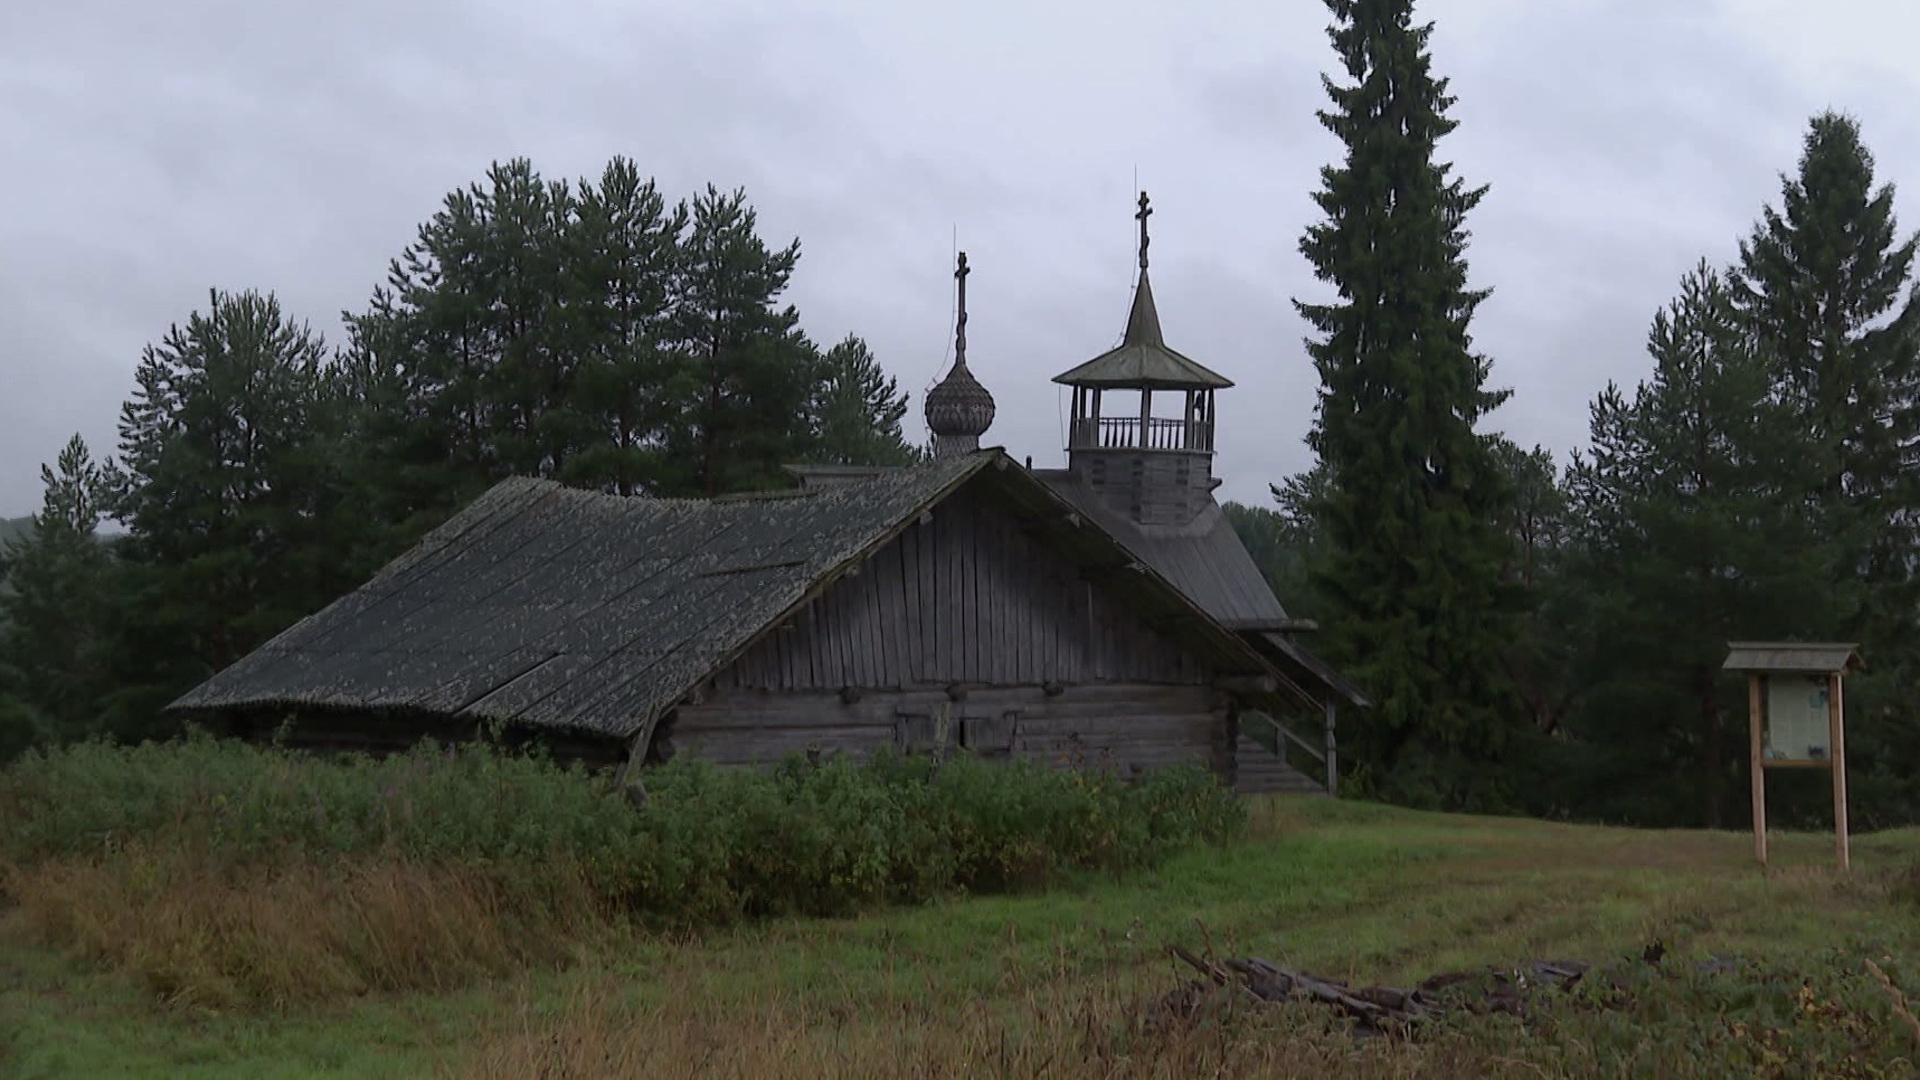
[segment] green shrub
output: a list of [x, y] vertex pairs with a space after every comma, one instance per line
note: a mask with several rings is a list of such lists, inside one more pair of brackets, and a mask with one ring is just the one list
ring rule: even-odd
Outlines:
[[647, 801], [641, 810], [585, 771], [476, 744], [445, 748], [424, 744], [401, 756], [325, 758], [200, 736], [123, 748], [97, 743], [29, 754], [0, 773], [0, 859], [22, 867], [53, 858], [105, 856], [130, 845], [188, 852], [218, 865], [275, 867], [297, 859], [388, 855], [418, 862], [485, 867], [502, 881], [579, 872], [608, 907], [652, 923], [689, 926], [780, 914], [839, 915], [886, 903], [917, 903], [956, 891], [989, 892], [1037, 886], [1072, 871], [1124, 872], [1154, 865], [1184, 845], [1232, 839], [1246, 826], [1242, 804], [1198, 766], [1163, 770], [1130, 785], [1107, 773], [1061, 771], [1023, 761], [995, 765], [962, 755], [939, 760], [884, 754], [864, 763], [838, 759], [815, 765], [797, 757], [765, 772], [678, 761], [646, 773]]
[[0, 856], [19, 863], [54, 855], [109, 851], [130, 841], [161, 839], [241, 860], [297, 852], [320, 855], [390, 851], [421, 858], [516, 860], [564, 850], [586, 860], [609, 854], [635, 825], [630, 812], [578, 769], [563, 770], [540, 758], [509, 755], [479, 744], [440, 749], [426, 743], [406, 754], [382, 758], [358, 756], [330, 760], [197, 735], [181, 740], [124, 747], [95, 742], [27, 755], [0, 774], [0, 814], [10, 825], [0, 843]]

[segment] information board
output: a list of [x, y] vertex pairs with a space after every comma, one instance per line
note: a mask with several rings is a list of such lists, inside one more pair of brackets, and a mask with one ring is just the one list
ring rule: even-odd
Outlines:
[[1766, 758], [1773, 761], [1826, 761], [1830, 756], [1829, 681], [1822, 676], [1773, 675], [1768, 680], [1764, 751]]

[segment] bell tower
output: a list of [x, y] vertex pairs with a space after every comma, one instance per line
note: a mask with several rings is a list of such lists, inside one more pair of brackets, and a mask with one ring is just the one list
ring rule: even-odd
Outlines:
[[1118, 346], [1054, 378], [1054, 382], [1074, 388], [1068, 440], [1068, 470], [1112, 508], [1142, 525], [1184, 525], [1211, 502], [1211, 492], [1218, 484], [1212, 473], [1215, 392], [1234, 383], [1166, 345], [1152, 294], [1148, 272], [1148, 217], [1153, 213], [1146, 192], [1140, 193], [1136, 217], [1139, 222], [1138, 280], [1123, 338]]

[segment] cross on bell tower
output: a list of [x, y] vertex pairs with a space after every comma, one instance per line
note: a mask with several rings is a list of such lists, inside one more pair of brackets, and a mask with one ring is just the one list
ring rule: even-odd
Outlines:
[[[1074, 387], [1068, 450], [1070, 472], [1137, 523], [1151, 525], [1185, 525], [1209, 503], [1216, 481], [1211, 471], [1214, 442], [1214, 393], [1234, 383], [1166, 345], [1148, 276], [1149, 218], [1153, 212], [1147, 193], [1141, 191], [1137, 203], [1139, 276], [1123, 339], [1117, 347], [1054, 378], [1053, 382]], [[1138, 393], [1137, 415], [1103, 413], [1104, 392]], [[1157, 417], [1153, 412], [1156, 391], [1165, 402], [1169, 391], [1182, 395], [1184, 409], [1179, 417]]]
[[1140, 270], [1144, 272], [1148, 266], [1148, 251], [1150, 240], [1148, 229], [1148, 218], [1153, 213], [1147, 193], [1143, 191], [1139, 195], [1138, 204], [1139, 208], [1135, 216], [1139, 223], [1138, 261]]

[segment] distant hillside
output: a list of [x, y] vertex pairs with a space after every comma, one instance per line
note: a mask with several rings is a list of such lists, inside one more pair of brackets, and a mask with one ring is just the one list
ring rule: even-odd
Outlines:
[[[12, 519], [0, 518], [0, 556], [4, 555], [8, 541], [17, 536], [25, 534], [32, 526], [32, 519], [27, 517]], [[4, 567], [0, 567], [0, 590], [6, 590], [6, 575]]]
[[21, 535], [31, 529], [33, 520], [29, 517], [23, 517], [12, 519], [0, 518], [0, 545], [4, 545], [9, 540], [17, 535]]

